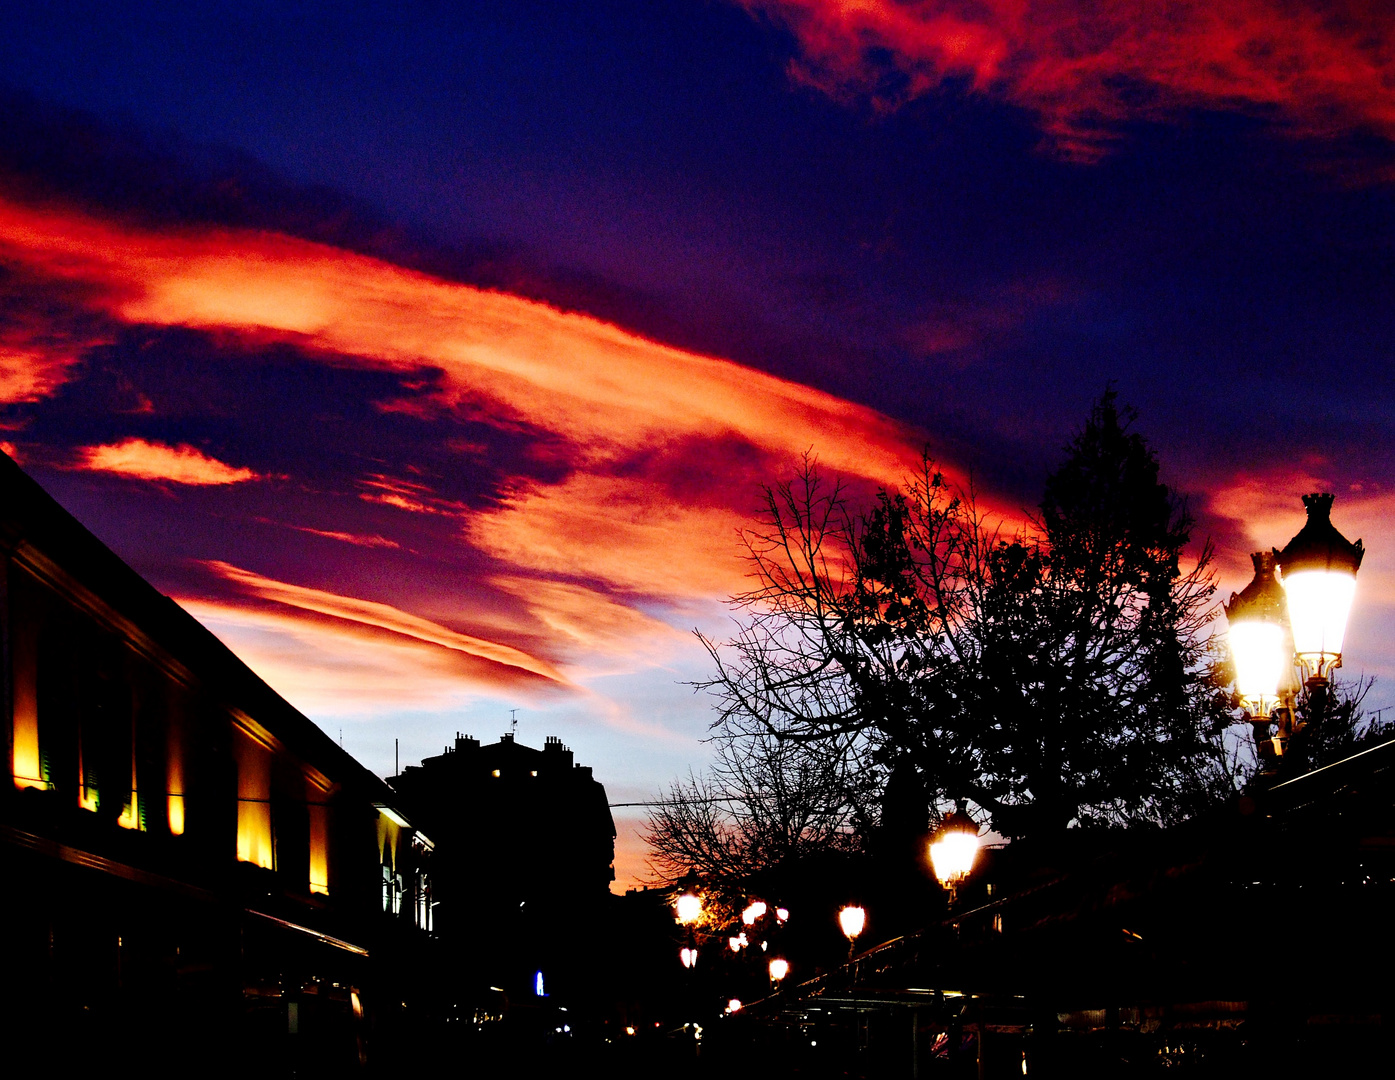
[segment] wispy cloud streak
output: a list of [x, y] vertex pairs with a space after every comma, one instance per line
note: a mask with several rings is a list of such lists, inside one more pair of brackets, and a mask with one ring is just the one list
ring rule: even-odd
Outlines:
[[533, 674], [561, 685], [568, 685], [569, 681], [555, 666], [516, 648], [458, 632], [390, 605], [278, 581], [221, 561], [208, 561], [205, 566], [223, 580], [239, 587], [245, 594], [294, 608], [386, 631]]

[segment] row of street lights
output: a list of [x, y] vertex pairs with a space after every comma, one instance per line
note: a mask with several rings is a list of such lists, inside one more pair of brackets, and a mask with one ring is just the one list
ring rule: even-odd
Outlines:
[[[1346, 627], [1355, 591], [1355, 578], [1365, 553], [1361, 541], [1348, 542], [1330, 521], [1333, 494], [1317, 493], [1303, 496], [1308, 521], [1283, 549], [1253, 553], [1254, 579], [1225, 605], [1237, 689], [1263, 759], [1281, 762], [1294, 736], [1305, 726], [1295, 719], [1296, 666], [1313, 698], [1309, 722], [1319, 719], [1333, 669], [1340, 667]], [[927, 851], [936, 877], [954, 902], [956, 891], [971, 873], [980, 845], [979, 829], [962, 799], [934, 832]], [[697, 965], [696, 928], [703, 915], [703, 902], [696, 888], [696, 874], [690, 872], [674, 905], [678, 922], [688, 929], [688, 943], [679, 954], [685, 969]], [[849, 942], [849, 960], [866, 925], [866, 909], [851, 903], [838, 912], [838, 925]], [[770, 912], [766, 902], [754, 899], [742, 912], [742, 924], [751, 929]], [[791, 970], [787, 959], [774, 955], [767, 964], [771, 984], [778, 987]], [[744, 929], [727, 940], [734, 953], [751, 944]], [[790, 916], [786, 908], [775, 909], [776, 921], [782, 925]], [[735, 997], [727, 1004], [729, 1014], [743, 1007]]]
[[[941, 885], [949, 890], [952, 902], [955, 890], [971, 872], [980, 843], [978, 826], [967, 813], [966, 804], [961, 800], [956, 810], [943, 820], [932, 837], [929, 847], [931, 864]], [[696, 928], [703, 916], [703, 902], [696, 889], [696, 873], [690, 872], [684, 879], [684, 891], [673, 901], [677, 921], [688, 930], [688, 943], [680, 949], [680, 962], [689, 970], [697, 964]], [[858, 905], [847, 905], [838, 912], [839, 927], [849, 942], [849, 959], [866, 924], [866, 910]], [[740, 915], [744, 927], [753, 927], [772, 911], [765, 901], [756, 899], [750, 902]], [[789, 965], [786, 958], [775, 956], [767, 964], [772, 983], [778, 985], [789, 973]], [[748, 934], [743, 929], [739, 934], [728, 937], [728, 945], [734, 953], [750, 945]], [[773, 912], [777, 924], [784, 924], [790, 918], [788, 909], [778, 906]], [[763, 952], [768, 946], [763, 939], [760, 943]]]

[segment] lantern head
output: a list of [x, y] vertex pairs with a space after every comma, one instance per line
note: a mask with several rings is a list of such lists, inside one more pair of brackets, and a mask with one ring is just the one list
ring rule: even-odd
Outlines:
[[1334, 495], [1316, 492], [1302, 497], [1308, 516], [1304, 527], [1276, 557], [1286, 598], [1295, 651], [1312, 683], [1326, 683], [1332, 669], [1340, 666], [1344, 633], [1354, 594], [1356, 574], [1365, 553], [1360, 539], [1351, 544], [1335, 529], [1329, 518]]
[[965, 804], [962, 800], [955, 811], [941, 822], [930, 842], [930, 857], [935, 874], [942, 886], [952, 889], [965, 879], [972, 870], [979, 845], [978, 826], [966, 812]]
[[1266, 720], [1275, 706], [1287, 672], [1291, 671], [1293, 655], [1287, 626], [1285, 593], [1275, 577], [1275, 556], [1268, 552], [1258, 552], [1251, 555], [1255, 573], [1254, 579], [1238, 594], [1232, 594], [1225, 611], [1229, 626], [1228, 638], [1236, 673], [1236, 689], [1254, 720]]

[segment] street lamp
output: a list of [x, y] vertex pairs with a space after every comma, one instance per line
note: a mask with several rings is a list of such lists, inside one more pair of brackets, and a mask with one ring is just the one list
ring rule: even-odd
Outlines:
[[675, 908], [677, 919], [682, 925], [690, 926], [698, 922], [702, 915], [702, 902], [699, 896], [690, 891], [679, 896], [675, 902]]
[[680, 959], [685, 969], [692, 969], [696, 964], [698, 955], [698, 951], [696, 947], [686, 947], [680, 950]]
[[838, 917], [840, 928], [851, 943], [860, 935], [865, 926], [866, 912], [862, 907], [849, 905], [841, 909]]
[[787, 975], [789, 971], [789, 965], [788, 961], [782, 958], [774, 958], [769, 961], [768, 968], [770, 977], [773, 982], [778, 985]]
[[1296, 655], [1307, 675], [1309, 687], [1326, 686], [1331, 670], [1340, 666], [1344, 634], [1354, 594], [1356, 574], [1365, 553], [1361, 540], [1351, 543], [1336, 530], [1329, 519], [1334, 496], [1327, 492], [1302, 496], [1308, 517], [1303, 528], [1276, 557], [1285, 590]]
[[865, 926], [866, 912], [861, 906], [850, 905], [842, 908], [839, 913], [838, 918], [840, 928], [849, 941], [849, 960], [851, 960], [855, 946], [856, 939], [862, 932]]
[[[1301, 727], [1295, 718], [1291, 678], [1295, 662], [1306, 675], [1306, 686], [1313, 693], [1309, 721], [1319, 720], [1332, 670], [1340, 666], [1344, 635], [1355, 589], [1355, 577], [1365, 552], [1360, 540], [1350, 543], [1329, 521], [1333, 495], [1318, 492], [1302, 497], [1308, 514], [1306, 524], [1282, 551], [1253, 553], [1254, 579], [1225, 606], [1237, 691], [1253, 725], [1256, 744], [1263, 758], [1282, 757]], [[1269, 740], [1271, 718], [1278, 721], [1278, 732]], [[1277, 567], [1282, 585], [1274, 579]]]
[[928, 849], [935, 874], [941, 885], [949, 890], [952, 902], [957, 887], [971, 873], [979, 845], [978, 826], [967, 813], [965, 800], [960, 800], [955, 811], [943, 820], [933, 836]]
[[755, 900], [746, 907], [742, 913], [742, 920], [745, 925], [750, 926], [754, 925], [756, 921], [765, 915], [769, 909], [765, 901]]
[[1286, 595], [1275, 576], [1276, 561], [1273, 553], [1261, 551], [1251, 554], [1255, 578], [1238, 594], [1233, 593], [1228, 604], [1223, 605], [1229, 628], [1228, 639], [1234, 663], [1236, 689], [1253, 721], [1267, 723], [1284, 690], [1285, 670], [1292, 667], [1292, 652], [1288, 639]]

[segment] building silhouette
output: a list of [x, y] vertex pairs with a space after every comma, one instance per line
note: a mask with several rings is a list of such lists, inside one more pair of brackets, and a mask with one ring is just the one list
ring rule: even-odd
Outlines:
[[493, 745], [460, 734], [439, 756], [427, 758], [389, 781], [412, 817], [436, 840], [434, 886], [436, 930], [462, 963], [482, 984], [506, 987], [514, 999], [537, 994], [537, 975], [541, 971], [545, 996], [574, 994], [582, 986], [608, 916], [616, 831], [603, 786], [558, 738], [548, 737], [541, 749], [525, 746], [506, 733]]
[[125, 564], [0, 453], [0, 722], [11, 779], [0, 787], [0, 968], [0, 1025], [16, 1075], [32, 1066], [57, 1076], [149, 1064], [161, 1075], [212, 1061], [252, 1076], [337, 1074], [362, 1068], [373, 1045], [388, 1045], [413, 972], [426, 962], [431, 922], [430, 839], [411, 824], [393, 791], [261, 680], [209, 631]]

